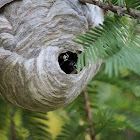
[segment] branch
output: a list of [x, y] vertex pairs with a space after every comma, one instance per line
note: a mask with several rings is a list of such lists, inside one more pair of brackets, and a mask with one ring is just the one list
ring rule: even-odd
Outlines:
[[115, 6], [110, 3], [104, 3], [99, 0], [100, 1], [92, 0], [78, 0], [81, 2], [93, 4], [98, 6], [102, 9], [105, 10], [109, 10], [113, 12], [114, 13], [122, 15], [126, 14], [131, 16], [132, 17], [137, 19], [140, 18], [140, 11], [133, 9], [124, 8], [117, 6]]
[[86, 104], [86, 110], [87, 116], [89, 123], [89, 128], [90, 132], [91, 140], [95, 140], [95, 138], [93, 126], [94, 120], [93, 122], [92, 114], [90, 110], [89, 99], [88, 98], [88, 94], [85, 88], [83, 91], [84, 95], [84, 99]]

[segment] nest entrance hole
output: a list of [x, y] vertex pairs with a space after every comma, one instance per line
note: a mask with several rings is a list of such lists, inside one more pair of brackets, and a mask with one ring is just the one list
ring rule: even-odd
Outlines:
[[58, 58], [58, 61], [61, 69], [67, 74], [77, 74], [78, 73], [77, 70], [77, 64], [78, 58], [77, 54], [69, 51], [68, 51], [64, 53], [61, 53]]

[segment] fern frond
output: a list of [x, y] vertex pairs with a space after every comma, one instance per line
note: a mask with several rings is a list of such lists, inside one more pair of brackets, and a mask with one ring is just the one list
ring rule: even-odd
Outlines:
[[[83, 69], [85, 65], [87, 68], [89, 61], [96, 63], [98, 63], [98, 59], [102, 59], [105, 64], [105, 72], [110, 75], [111, 77], [114, 73], [117, 77], [119, 73], [124, 73], [126, 69], [130, 69], [136, 71], [134, 72], [140, 73], [136, 68], [135, 70], [135, 65], [140, 65], [140, 46], [139, 48], [140, 42], [140, 38], [134, 34], [134, 28], [131, 28], [131, 30], [118, 19], [119, 18], [112, 19], [114, 18], [107, 17], [103, 25], [100, 25], [100, 28], [98, 27], [91, 29], [83, 35], [78, 35], [77, 40], [74, 41], [80, 44], [82, 44], [84, 48], [84, 52], [81, 53], [78, 58], [78, 70]], [[83, 45], [86, 44], [86, 46]]]
[[118, 119], [120, 118], [116, 119], [116, 114], [117, 116], [116, 112], [108, 110], [98, 110], [98, 112], [93, 114], [94, 116], [95, 125], [94, 123], [95, 136], [96, 135], [102, 131], [108, 131], [106, 130], [111, 131], [116, 131], [120, 130], [125, 129], [125, 124], [127, 124], [123, 121], [122, 121]]
[[140, 1], [138, 0], [125, 0], [126, 2], [126, 7], [128, 8], [132, 8], [136, 9], [140, 8]]
[[46, 118], [46, 113], [41, 113], [33, 112], [23, 111], [22, 114], [23, 121], [24, 125], [29, 131], [30, 132], [33, 139], [36, 140], [50, 140], [52, 139], [51, 135], [48, 131], [47, 120], [48, 122], [47, 116]]
[[84, 126], [86, 125], [81, 125], [79, 121], [77, 119], [78, 117], [76, 116], [74, 116], [70, 119], [72, 120], [68, 120], [64, 118], [63, 117], [63, 121], [66, 123], [62, 126], [62, 129], [61, 134], [57, 136], [56, 140], [85, 140], [86, 128], [88, 128]]
[[[116, 6], [121, 6], [125, 4], [126, 4], [127, 9], [128, 8], [132, 8], [137, 9], [140, 7], [140, 1], [138, 0], [108, 0], [109, 2]], [[103, 0], [104, 4], [106, 1], [107, 0]]]

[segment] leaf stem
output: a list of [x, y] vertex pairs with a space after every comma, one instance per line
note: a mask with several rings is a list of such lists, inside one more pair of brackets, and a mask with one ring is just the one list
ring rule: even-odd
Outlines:
[[93, 120], [92, 114], [90, 108], [89, 101], [88, 94], [86, 89], [84, 89], [83, 92], [84, 94], [84, 98], [86, 106], [86, 110], [87, 118], [89, 123], [89, 127], [91, 140], [97, 140], [95, 138], [93, 126], [94, 121]]

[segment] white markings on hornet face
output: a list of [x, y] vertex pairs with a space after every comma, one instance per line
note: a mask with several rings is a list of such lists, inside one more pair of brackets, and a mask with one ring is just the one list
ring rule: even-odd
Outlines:
[[67, 54], [63, 56], [64, 61], [67, 61], [69, 59], [69, 55], [66, 53]]

